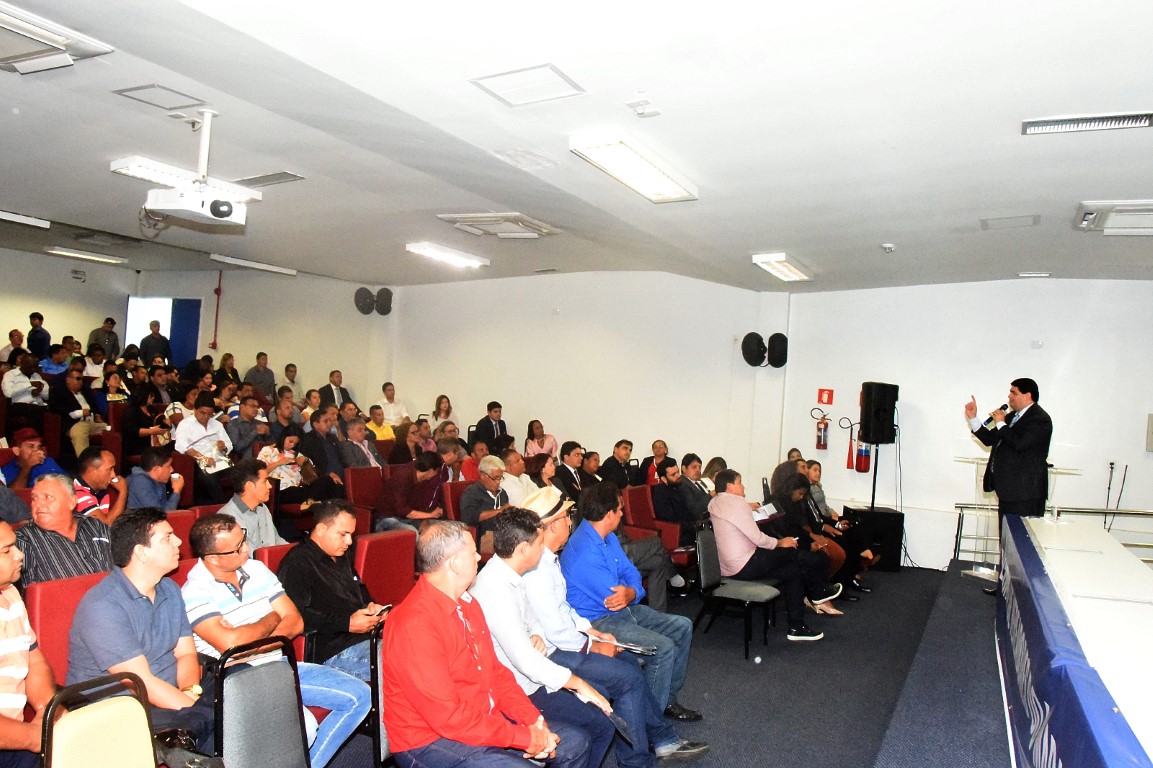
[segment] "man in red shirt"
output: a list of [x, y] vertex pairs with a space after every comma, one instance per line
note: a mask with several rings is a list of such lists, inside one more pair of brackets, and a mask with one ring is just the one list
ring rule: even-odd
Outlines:
[[550, 727], [496, 655], [483, 611], [466, 591], [475, 578], [479, 559], [474, 541], [465, 524], [455, 521], [434, 521], [418, 539], [416, 558], [421, 577], [407, 598], [390, 613], [382, 641], [384, 722], [393, 754], [400, 768], [494, 767], [524, 768], [526, 758], [548, 761], [553, 768], [587, 768], [590, 755], [588, 738], [581, 730], [561, 725]]

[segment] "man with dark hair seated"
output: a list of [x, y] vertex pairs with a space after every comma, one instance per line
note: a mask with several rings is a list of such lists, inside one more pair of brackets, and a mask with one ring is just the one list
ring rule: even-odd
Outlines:
[[696, 520], [705, 520], [708, 515], [708, 505], [712, 499], [713, 494], [702, 481], [702, 460], [696, 453], [688, 453], [682, 458], [681, 465], [682, 482], [676, 487], [683, 505]]
[[241, 398], [238, 414], [235, 418], [231, 418], [226, 427], [226, 431], [232, 443], [232, 450], [231, 454], [235, 459], [239, 460], [251, 457], [252, 445], [258, 441], [269, 441], [270, 427], [265, 421], [258, 420], [256, 415], [260, 413], [259, 399], [253, 394], [247, 394]]
[[279, 535], [271, 514], [267, 506], [271, 488], [266, 462], [253, 459], [247, 459], [237, 463], [232, 470], [232, 479], [236, 494], [220, 509], [220, 513], [231, 515], [247, 530], [247, 538], [253, 550], [263, 547], [284, 544], [288, 542]]
[[156, 507], [169, 511], [176, 509], [179, 505], [185, 479], [177, 473], [173, 472], [172, 446], [159, 447], [148, 447], [143, 452], [138, 466], [134, 467], [128, 479], [127, 507], [131, 509], [145, 507]]
[[67, 682], [72, 684], [110, 674], [131, 672], [143, 679], [151, 707], [153, 731], [179, 729], [188, 732], [199, 752], [210, 753], [213, 748], [214, 713], [211, 691], [213, 675], [208, 671], [203, 679], [180, 588], [164, 575], [178, 566], [180, 541], [160, 509], [145, 508], [127, 511], [116, 520], [111, 533], [112, 572], [90, 590], [79, 603], [72, 623]]
[[800, 550], [796, 538], [785, 536], [777, 538], [761, 532], [751, 516], [740, 474], [731, 469], [724, 469], [715, 475], [716, 496], [709, 506], [719, 557], [721, 574], [740, 580], [778, 579], [780, 591], [784, 597], [789, 625], [787, 636], [791, 641], [815, 641], [823, 638], [823, 633], [809, 628], [804, 621], [804, 599], [807, 595], [815, 605], [821, 605], [841, 595], [841, 585], [829, 586], [825, 579], [826, 557]]
[[636, 467], [629, 464], [634, 444], [626, 438], [615, 442], [613, 454], [601, 464], [600, 475], [603, 479], [616, 485], [618, 489], [622, 491], [628, 486], [639, 485], [644, 483]]
[[666, 460], [657, 464], [658, 482], [650, 488], [655, 517], [660, 520], [676, 523], [680, 528], [679, 545], [684, 546], [694, 544], [698, 521], [684, 504], [684, 500], [680, 493], [680, 487], [683, 482], [680, 470], [675, 461]]
[[655, 655], [647, 659], [644, 668], [649, 687], [667, 717], [689, 721], [700, 720], [702, 715], [677, 703], [677, 695], [684, 683], [692, 640], [692, 623], [687, 617], [662, 613], [639, 602], [645, 595], [640, 573], [624, 554], [614, 532], [623, 517], [619, 491], [612, 482], [604, 481], [584, 490], [578, 504], [583, 519], [561, 555], [560, 562], [568, 586], [567, 601], [598, 630], [610, 633], [621, 641], [655, 648]]
[[507, 425], [502, 418], [502, 404], [495, 400], [489, 402], [486, 407], [487, 414], [476, 423], [473, 440], [474, 446], [477, 441], [482, 441], [491, 447], [495, 438], [508, 433]]
[[331, 406], [323, 406], [316, 409], [309, 417], [311, 428], [301, 439], [296, 452], [307, 456], [313, 463], [319, 477], [315, 484], [318, 490], [318, 497], [325, 498], [344, 497], [343, 478], [344, 467], [339, 455], [338, 442], [331, 432], [336, 420], [336, 409]]
[[[249, 558], [252, 550], [249, 533], [229, 514], [216, 514], [201, 518], [192, 527], [190, 537], [192, 548], [200, 560], [189, 573], [182, 593], [198, 652], [209, 659], [218, 659], [221, 652], [234, 646], [272, 636], [296, 637], [304, 630], [301, 615], [275, 575], [259, 561]], [[350, 675], [322, 665], [298, 662], [297, 667], [303, 704], [307, 707], [322, 707], [331, 711], [318, 726], [310, 751], [311, 764], [317, 768], [324, 768], [370, 710], [371, 698], [368, 686]]]
[[[78, 460], [78, 472], [74, 484], [76, 496], [76, 513], [85, 516], [93, 516], [110, 525], [127, 507], [128, 495], [127, 482], [117, 472], [115, 455], [110, 451], [101, 447], [91, 446], [80, 453]], [[109, 489], [114, 486], [118, 492], [116, 501], [112, 503]]]
[[581, 473], [583, 458], [583, 450], [579, 442], [570, 440], [564, 442], [560, 448], [560, 462], [556, 469], [555, 478], [560, 481], [567, 496], [575, 501], [579, 499], [581, 493], [587, 485], [585, 481], [585, 476]]
[[306, 631], [315, 631], [316, 656], [324, 664], [366, 681], [370, 679], [368, 634], [387, 617], [386, 608], [375, 603], [354, 570], [351, 546], [356, 520], [353, 508], [347, 502], [332, 500], [313, 506], [314, 526], [309, 538], [289, 551], [280, 565], [278, 575], [289, 597], [302, 614]]
[[4, 482], [9, 488], [16, 489], [31, 488], [40, 477], [47, 474], [66, 474], [56, 461], [47, 455], [42, 439], [35, 429], [23, 428], [16, 431], [10, 444], [15, 456], [1, 468]]
[[23, 587], [38, 582], [67, 578], [109, 570], [112, 565], [109, 546], [109, 528], [99, 517], [75, 515], [76, 498], [72, 480], [64, 475], [45, 475], [39, 479], [32, 491], [32, 522], [21, 527], [17, 532], [18, 543], [25, 556], [23, 571]]
[[395, 466], [385, 487], [383, 516], [375, 521], [374, 530], [379, 531], [403, 529], [416, 530], [422, 521], [444, 517], [443, 507], [437, 503], [439, 496], [427, 488], [439, 475], [443, 463], [439, 454], [426, 452], [419, 455], [414, 461]]

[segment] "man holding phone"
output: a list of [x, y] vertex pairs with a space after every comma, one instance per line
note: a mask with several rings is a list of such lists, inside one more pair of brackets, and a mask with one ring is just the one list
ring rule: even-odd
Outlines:
[[789, 626], [787, 636], [790, 641], [815, 641], [823, 638], [823, 633], [809, 628], [804, 622], [804, 599], [807, 595], [816, 606], [829, 601], [840, 595], [843, 586], [826, 584], [821, 569], [804, 566], [798, 552], [798, 539], [794, 537], [775, 538], [760, 531], [750, 514], [741, 475], [733, 469], [719, 471], [714, 479], [716, 494], [708, 506], [716, 539], [722, 576], [751, 581], [772, 577], [780, 580], [779, 588], [784, 597]]
[[280, 566], [278, 575], [288, 596], [301, 612], [306, 631], [315, 631], [316, 658], [326, 665], [345, 672], [367, 682], [371, 676], [369, 662], [369, 635], [376, 626], [386, 620], [390, 606], [376, 605], [354, 569], [351, 547], [356, 521], [352, 506], [341, 500], [330, 500], [310, 508], [314, 513], [314, 528], [309, 538], [288, 552]]

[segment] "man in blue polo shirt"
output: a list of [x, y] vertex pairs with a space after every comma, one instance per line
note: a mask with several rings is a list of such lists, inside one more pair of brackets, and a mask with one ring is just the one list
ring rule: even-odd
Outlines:
[[614, 532], [622, 516], [619, 490], [612, 482], [603, 481], [583, 489], [578, 506], [584, 519], [572, 535], [560, 558], [569, 604], [598, 631], [609, 633], [622, 642], [655, 648], [655, 655], [645, 659], [644, 672], [653, 696], [668, 718], [685, 721], [700, 721], [701, 715], [677, 702], [677, 695], [685, 680], [692, 638], [692, 622], [687, 617], [659, 612], [639, 602], [645, 595], [640, 574], [625, 554]]
[[16, 455], [2, 467], [4, 483], [10, 488], [17, 489], [30, 488], [34, 486], [39, 477], [46, 474], [67, 474], [52, 458], [48, 457], [39, 433], [33, 428], [21, 428], [15, 432], [10, 445]]
[[203, 680], [191, 629], [179, 587], [164, 575], [178, 566], [180, 541], [160, 509], [144, 508], [127, 511], [116, 519], [111, 529], [111, 550], [114, 569], [85, 595], [76, 610], [71, 629], [67, 684], [72, 684], [108, 674], [131, 672], [143, 679], [152, 708], [151, 717], [154, 731], [182, 729], [192, 736], [200, 753], [210, 753], [213, 747], [213, 696], [201, 696], [211, 680]]
[[[272, 636], [294, 637], [303, 631], [303, 618], [276, 577], [261, 561], [249, 559], [250, 549], [247, 532], [231, 515], [218, 513], [198, 519], [190, 531], [191, 546], [201, 560], [191, 569], [182, 591], [197, 650], [202, 655], [215, 661], [226, 648]], [[317, 664], [299, 663], [297, 667], [303, 705], [326, 708], [331, 712], [320, 722], [310, 748], [311, 766], [323, 768], [366, 717], [371, 705], [370, 689], [365, 683], [341, 671]]]

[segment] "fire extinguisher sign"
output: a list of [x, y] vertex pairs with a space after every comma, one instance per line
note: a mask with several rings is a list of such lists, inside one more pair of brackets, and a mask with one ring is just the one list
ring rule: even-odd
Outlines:
[[817, 401], [819, 405], [831, 406], [833, 403], [834, 389], [827, 389], [819, 388], [818, 391]]

